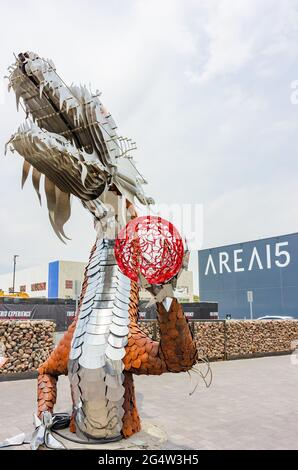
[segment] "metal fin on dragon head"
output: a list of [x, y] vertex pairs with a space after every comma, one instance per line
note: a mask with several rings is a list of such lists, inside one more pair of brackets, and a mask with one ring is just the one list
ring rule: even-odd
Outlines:
[[49, 213], [50, 221], [57, 235], [63, 240], [64, 234], [63, 227], [70, 216], [70, 195], [77, 196], [98, 221], [106, 217], [108, 211], [104, 204], [113, 195], [123, 195], [132, 205], [135, 197], [143, 204], [152, 204], [153, 200], [145, 196], [142, 186], [146, 182], [137, 169], [131, 153], [135, 148], [135, 143], [116, 134], [117, 127], [111, 115], [104, 107], [99, 98], [99, 92], [94, 93], [85, 86], [66, 85], [57, 73], [53, 61], [44, 59], [32, 52], [20, 53], [15, 63], [10, 67], [9, 88], [15, 92], [17, 107], [21, 104], [26, 114], [26, 120], [8, 142], [11, 150], [16, 151], [24, 158], [22, 185], [24, 185], [32, 166], [32, 179], [33, 185], [40, 199], [40, 186], [41, 174], [45, 175], [44, 185]]

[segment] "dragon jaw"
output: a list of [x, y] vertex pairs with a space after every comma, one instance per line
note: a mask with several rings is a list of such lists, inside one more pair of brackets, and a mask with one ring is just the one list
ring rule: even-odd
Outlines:
[[[145, 196], [141, 185], [147, 182], [139, 173], [130, 154], [134, 147], [130, 140], [119, 137], [116, 132], [116, 124], [99, 99], [99, 93], [94, 94], [84, 86], [67, 86], [57, 73], [52, 61], [44, 59], [32, 52], [18, 54], [15, 64], [9, 68], [9, 89], [13, 89], [16, 95], [17, 109], [21, 101], [27, 116], [26, 121], [11, 138], [8, 143], [12, 151], [19, 153], [24, 159], [22, 182], [23, 187], [32, 166], [32, 182], [40, 200], [40, 185], [41, 175], [46, 176], [44, 185], [50, 221], [58, 237], [63, 241], [64, 234], [63, 227], [70, 216], [70, 195], [76, 196], [93, 215], [97, 224], [107, 216], [108, 211], [104, 203], [107, 198], [107, 193], [112, 193], [127, 200], [132, 205], [136, 197], [143, 204], [153, 204], [153, 200]], [[106, 222], [101, 227], [101, 231], [105, 232]], [[117, 213], [118, 207], [113, 209]]]

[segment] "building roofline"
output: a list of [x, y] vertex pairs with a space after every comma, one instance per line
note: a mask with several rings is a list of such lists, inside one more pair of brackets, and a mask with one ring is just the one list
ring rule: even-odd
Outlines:
[[280, 235], [272, 236], [261, 238], [250, 240], [232, 243], [221, 245], [211, 247], [203, 248], [199, 250], [197, 250], [199, 254], [199, 252], [210, 250], [222, 248], [225, 248], [237, 245], [245, 244], [255, 242], [263, 241], [271, 239], [289, 236], [296, 235], [298, 235], [298, 232], [292, 232], [292, 233]]

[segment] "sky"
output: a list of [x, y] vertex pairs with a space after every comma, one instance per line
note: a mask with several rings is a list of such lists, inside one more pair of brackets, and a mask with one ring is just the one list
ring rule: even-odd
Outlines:
[[[208, 247], [290, 233], [297, 231], [298, 115], [298, 32], [298, 0], [121, 0], [49, 0], [45, 2], [34, 0], [0, 0], [0, 160], [1, 164], [0, 205], [0, 273], [11, 271], [13, 254], [19, 254], [18, 265], [20, 269], [57, 259], [86, 260], [95, 236], [90, 216], [77, 201], [73, 201], [72, 217], [64, 229], [72, 239], [65, 246], [60, 242], [50, 227], [45, 203], [41, 209], [30, 181], [21, 192], [20, 185], [22, 158], [15, 154], [4, 155], [4, 144], [25, 118], [22, 112], [17, 113], [13, 93], [7, 94], [7, 68], [14, 60], [13, 53], [30, 50], [53, 60], [59, 73], [67, 83], [85, 83], [102, 92], [101, 99], [118, 124], [120, 134], [136, 139], [138, 149], [135, 155], [139, 168], [149, 182], [145, 192], [162, 204], [184, 204], [199, 205], [204, 210], [199, 229], [203, 235], [201, 247]], [[196, 257], [192, 254], [191, 268], [196, 271]]]

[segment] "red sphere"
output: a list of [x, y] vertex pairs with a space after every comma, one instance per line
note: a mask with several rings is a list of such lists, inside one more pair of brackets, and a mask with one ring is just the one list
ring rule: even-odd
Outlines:
[[160, 217], [152, 216], [143, 216], [131, 220], [120, 232], [115, 243], [115, 254], [116, 260], [121, 271], [133, 281], [138, 281], [138, 276], [140, 272], [150, 284], [162, 284], [169, 280], [176, 275], [181, 267], [184, 253], [183, 242], [179, 233], [175, 227], [169, 222]]

